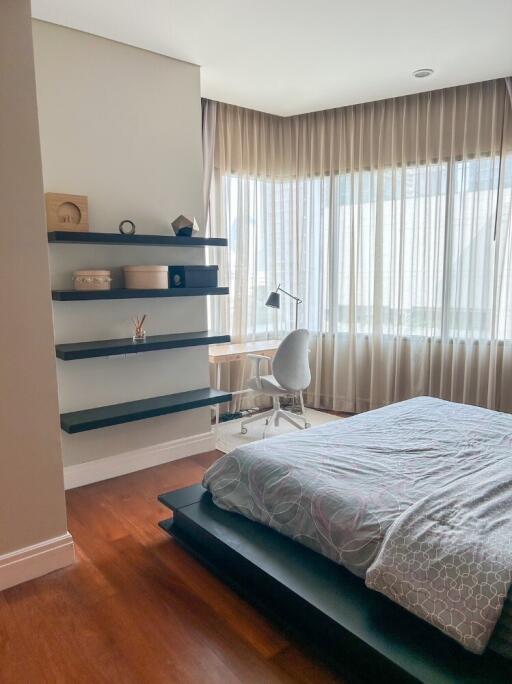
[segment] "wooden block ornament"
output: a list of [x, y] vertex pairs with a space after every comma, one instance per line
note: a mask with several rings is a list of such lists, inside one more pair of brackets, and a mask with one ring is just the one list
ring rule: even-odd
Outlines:
[[89, 230], [88, 219], [88, 200], [87, 196], [57, 193], [46, 193], [45, 198], [47, 222], [47, 228], [48, 232], [57, 231], [86, 232]]

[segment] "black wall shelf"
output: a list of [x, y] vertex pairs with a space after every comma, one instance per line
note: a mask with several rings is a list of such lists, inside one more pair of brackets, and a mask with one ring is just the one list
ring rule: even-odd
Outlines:
[[77, 433], [173, 413], [184, 411], [231, 401], [232, 394], [213, 389], [208, 387], [200, 389], [101, 407], [60, 414], [61, 429], [70, 434]]
[[67, 290], [52, 290], [52, 298], [55, 301], [76, 301], [101, 300], [143, 298], [159, 298], [193, 296], [220, 295], [225, 295], [229, 294], [229, 287], [216, 287], [214, 288], [179, 288], [157, 289], [141, 289], [143, 290], [121, 288], [108, 290], [89, 291]]
[[150, 235], [136, 234], [131, 236], [114, 233], [86, 232], [53, 231], [48, 233], [48, 243], [73, 244], [104, 244], [102, 245], [163, 246], [195, 247], [202, 246], [227, 246], [227, 239], [221, 238], [191, 237], [156, 235]]
[[[61, 429], [70, 434], [116, 425], [231, 401], [232, 394], [206, 387], [201, 389], [61, 414]], [[68, 360], [145, 352], [226, 342], [230, 341], [229, 335], [215, 335], [203, 331], [196, 333], [187, 333], [150, 336], [144, 342], [134, 343], [130, 338], [92, 341], [80, 343], [62, 344], [56, 346], [56, 354], [59, 359]], [[53, 231], [48, 233], [48, 242], [52, 244], [81, 244], [186, 247], [227, 246], [227, 240], [222, 238], [190, 237], [138, 234], [131, 236], [114, 233]], [[178, 288], [143, 290], [115, 289], [100, 291], [52, 290], [53, 301], [86, 301], [204, 296], [229, 294], [229, 287], [210, 287], [206, 288]]]
[[149, 336], [142, 342], [135, 342], [130, 338], [102, 340], [56, 345], [56, 356], [63, 360], [71, 360], [138, 353], [222, 343], [230, 341], [230, 335], [216, 335], [207, 331], [189, 333], [165, 334]]

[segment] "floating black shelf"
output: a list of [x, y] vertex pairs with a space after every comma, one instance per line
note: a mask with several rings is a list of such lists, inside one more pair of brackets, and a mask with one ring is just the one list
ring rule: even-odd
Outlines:
[[205, 246], [227, 246], [227, 239], [221, 238], [192, 237], [136, 234], [131, 236], [114, 233], [84, 232], [52, 231], [48, 233], [48, 242], [52, 243], [73, 244], [93, 244], [116, 245], [126, 245], [139, 246], [143, 245], [192, 247]]
[[230, 341], [230, 335], [216, 335], [207, 331], [189, 333], [167, 334], [148, 336], [143, 342], [135, 342], [130, 338], [100, 340], [56, 345], [56, 356], [63, 360], [72, 360], [107, 356], [131, 354], [170, 349], [225, 343]]
[[232, 398], [232, 394], [209, 388], [200, 389], [106, 406], [66, 413], [60, 415], [61, 428], [66, 432], [72, 434], [149, 418], [227, 402]]
[[74, 301], [97, 300], [142, 298], [158, 298], [213, 295], [225, 295], [229, 294], [229, 287], [211, 287], [209, 288], [179, 288], [157, 289], [126, 289], [122, 288], [107, 290], [89, 291], [67, 290], [52, 290], [52, 298], [55, 301]]

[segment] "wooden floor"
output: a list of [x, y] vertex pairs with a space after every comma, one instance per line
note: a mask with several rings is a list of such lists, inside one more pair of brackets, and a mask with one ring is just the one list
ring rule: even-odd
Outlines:
[[210, 452], [67, 492], [69, 527], [76, 543], [77, 561], [73, 566], [0, 593], [0, 683], [105, 683], [152, 682], [204, 684], [257, 683], [359, 684], [361, 676], [350, 672], [348, 661], [329, 666], [305, 644], [293, 640], [215, 578], [162, 531], [156, 524], [169, 513], [156, 500], [157, 494], [199, 482], [206, 467], [218, 457], [220, 452]]

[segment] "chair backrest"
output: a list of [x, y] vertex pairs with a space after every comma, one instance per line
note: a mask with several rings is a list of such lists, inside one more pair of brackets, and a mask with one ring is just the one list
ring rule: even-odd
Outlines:
[[284, 388], [293, 392], [305, 390], [309, 385], [311, 381], [311, 377], [308, 354], [309, 350], [308, 348], [309, 332], [305, 329], [299, 329], [288, 334], [283, 340], [277, 350], [272, 364], [273, 374], [278, 383]]

